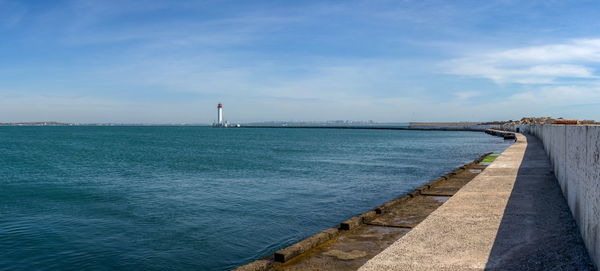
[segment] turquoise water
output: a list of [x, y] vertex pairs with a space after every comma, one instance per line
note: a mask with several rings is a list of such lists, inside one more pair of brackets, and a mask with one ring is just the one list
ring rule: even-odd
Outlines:
[[205, 127], [0, 127], [0, 270], [227, 270], [263, 256], [394, 198], [488, 152], [504, 150], [510, 143], [496, 137], [474, 132], [299, 129], [217, 129]]

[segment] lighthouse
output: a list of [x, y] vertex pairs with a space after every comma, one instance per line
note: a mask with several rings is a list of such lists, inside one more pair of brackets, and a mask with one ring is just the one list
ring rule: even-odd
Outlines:
[[218, 111], [218, 114], [217, 123], [219, 126], [223, 126], [224, 123], [223, 122], [222, 105], [220, 102], [217, 107]]
[[222, 103], [218, 103], [217, 110], [217, 122], [215, 123], [213, 123], [213, 127], [221, 128], [236, 127], [241, 127], [241, 125], [239, 124], [231, 124], [227, 122], [226, 123], [223, 119], [222, 107], [223, 109]]

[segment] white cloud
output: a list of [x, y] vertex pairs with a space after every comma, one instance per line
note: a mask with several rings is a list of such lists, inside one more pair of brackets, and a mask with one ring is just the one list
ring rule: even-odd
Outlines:
[[[464, 57], [447, 61], [442, 65], [446, 73], [463, 76], [489, 79], [498, 84], [516, 83], [513, 90], [502, 93], [495, 93], [496, 100], [485, 105], [499, 108], [510, 108], [514, 112], [518, 112], [515, 118], [524, 115], [539, 116], [543, 115], [598, 119], [598, 113], [588, 109], [577, 111], [578, 107], [600, 103], [600, 85], [595, 70], [600, 64], [600, 39], [579, 39], [561, 43], [500, 50], [484, 53], [474, 53]], [[458, 100], [471, 98], [469, 91], [454, 93]]]
[[577, 86], [571, 85], [567, 85], [563, 86], [546, 86], [539, 89], [525, 91], [515, 94], [510, 97], [511, 100], [517, 100], [529, 103], [543, 104], [547, 106], [552, 106], [570, 104], [583, 104], [592, 103], [600, 101], [600, 86], [596, 85]]
[[593, 79], [598, 78], [594, 73], [593, 65], [600, 62], [600, 39], [583, 39], [570, 41], [566, 43], [518, 48], [488, 53], [475, 54], [442, 63], [447, 73], [466, 76], [487, 78], [499, 83], [542, 84], [557, 84], [560, 79]]
[[526, 63], [544, 63], [567, 62], [579, 61], [586, 62], [600, 62], [600, 39], [580, 39], [561, 44], [555, 44], [518, 48], [491, 54], [491, 58], [502, 60], [509, 62]]
[[458, 99], [461, 100], [467, 100], [481, 95], [481, 92], [475, 91], [463, 91], [459, 92], [456, 92], [452, 94]]

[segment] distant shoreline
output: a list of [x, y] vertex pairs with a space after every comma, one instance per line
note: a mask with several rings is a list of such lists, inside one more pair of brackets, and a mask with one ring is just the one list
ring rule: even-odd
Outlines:
[[[234, 126], [230, 127], [217, 127], [220, 128], [252, 128], [275, 129], [345, 129], [368, 130], [412, 130], [455, 131], [482, 131], [490, 127], [476, 125], [457, 125], [455, 122], [448, 125], [439, 125], [443, 123], [416, 125], [408, 125], [403, 123], [393, 124], [389, 124], [384, 124], [370, 125], [366, 124], [362, 125], [333, 125], [329, 124], [293, 125], [254, 125], [243, 124], [238, 127]], [[210, 127], [213, 125], [207, 124], [147, 124], [107, 123], [70, 123], [48, 122], [28, 122], [26, 123], [0, 123], [0, 127], [89, 127]]]
[[7, 126], [16, 127], [14, 126], [23, 127], [29, 127], [36, 126], [34, 127], [42, 126], [46, 127], [53, 126], [51, 127], [78, 126], [149, 126], [147, 127], [156, 126], [212, 126], [209, 124], [146, 124], [124, 123], [39, 123], [0, 123], [0, 126]]

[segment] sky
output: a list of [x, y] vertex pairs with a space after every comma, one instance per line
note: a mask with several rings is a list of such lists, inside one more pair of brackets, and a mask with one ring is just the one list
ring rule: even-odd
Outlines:
[[525, 116], [544, 116], [600, 120], [600, 86], [598, 69], [600, 65], [600, 4], [596, 1], [404, 1], [400, 0], [336, 1], [247, 1], [127, 0], [22, 1], [0, 0], [0, 122], [41, 121], [143, 123], [210, 123], [216, 120], [216, 103], [223, 102], [225, 119], [231, 122], [274, 121], [370, 120], [381, 122], [438, 121], [481, 121], [519, 119]]

